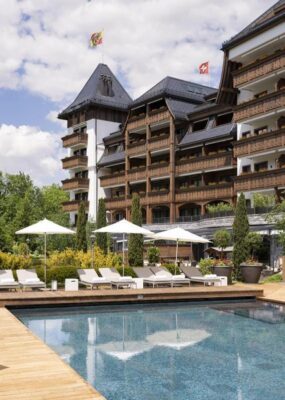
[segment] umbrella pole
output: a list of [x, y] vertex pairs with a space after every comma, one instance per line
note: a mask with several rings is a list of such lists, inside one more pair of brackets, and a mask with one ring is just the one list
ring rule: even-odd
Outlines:
[[125, 234], [123, 234], [123, 277], [124, 275], [125, 261]]
[[175, 274], [176, 276], [176, 272], [178, 260], [178, 239], [176, 242], [176, 254], [175, 269]]
[[44, 273], [45, 284], [46, 286], [47, 276], [47, 241], [46, 232], [44, 235], [44, 248], [45, 258]]

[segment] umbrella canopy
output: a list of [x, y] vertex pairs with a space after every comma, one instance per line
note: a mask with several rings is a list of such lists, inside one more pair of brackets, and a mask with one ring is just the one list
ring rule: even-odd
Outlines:
[[115, 223], [99, 229], [92, 231], [95, 233], [116, 233], [123, 234], [123, 275], [124, 275], [125, 253], [125, 235], [132, 234], [140, 234], [146, 236], [153, 237], [153, 233], [150, 231], [137, 225], [130, 222], [125, 219], [123, 219]]
[[177, 350], [180, 350], [186, 347], [194, 345], [208, 338], [208, 337], [212, 335], [203, 329], [175, 329], [177, 330], [160, 331], [148, 336], [147, 340], [153, 345], [168, 347], [173, 348]]
[[45, 284], [46, 282], [46, 263], [47, 259], [46, 254], [46, 241], [47, 235], [56, 234], [74, 234], [76, 233], [72, 230], [57, 224], [47, 219], [44, 219], [34, 224], [20, 230], [15, 233], [18, 234], [24, 234], [28, 235], [31, 234], [44, 235], [44, 242], [45, 264]]
[[144, 341], [121, 341], [119, 342], [111, 342], [104, 344], [96, 345], [96, 349], [118, 359], [122, 361], [126, 361], [135, 356], [150, 350], [153, 346], [149, 343]]

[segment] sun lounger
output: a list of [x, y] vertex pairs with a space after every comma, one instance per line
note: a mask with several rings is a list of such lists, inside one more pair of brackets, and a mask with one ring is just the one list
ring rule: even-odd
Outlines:
[[91, 287], [92, 290], [95, 287], [99, 287], [100, 285], [109, 286], [111, 287], [111, 281], [103, 277], [99, 277], [95, 270], [93, 269], [79, 269], [77, 270], [79, 277], [79, 283], [88, 287]]
[[207, 276], [203, 276], [201, 272], [198, 268], [194, 267], [190, 267], [180, 266], [180, 270], [184, 273], [186, 277], [190, 279], [191, 282], [203, 283], [205, 285], [214, 285], [215, 282], [221, 282], [221, 278], [219, 276], [213, 275]]
[[39, 279], [35, 270], [31, 269], [27, 270], [21, 269], [22, 270], [17, 270], [16, 272], [20, 286], [24, 289], [27, 288], [35, 289], [44, 288], [46, 287], [46, 284]]
[[153, 272], [150, 267], [134, 267], [133, 269], [136, 274], [138, 278], [143, 278], [144, 285], [151, 286], [154, 288], [156, 286], [172, 286], [172, 284], [173, 280], [168, 278], [156, 276]]
[[123, 278], [115, 268], [99, 268], [100, 274], [105, 278], [110, 281], [112, 286], [115, 286], [118, 290], [121, 286], [121, 288], [130, 288], [134, 285], [136, 288], [136, 283], [134, 279], [130, 276], [124, 276]]
[[189, 280], [191, 279], [186, 278], [184, 274], [174, 275], [169, 272], [166, 268], [162, 267], [151, 267], [152, 272], [157, 276], [160, 277], [164, 277], [169, 279], [172, 280], [172, 286], [177, 286], [186, 285], [190, 286], [191, 281]]
[[16, 289], [20, 287], [19, 283], [16, 281], [15, 280], [13, 275], [12, 270], [0, 270], [0, 289]]

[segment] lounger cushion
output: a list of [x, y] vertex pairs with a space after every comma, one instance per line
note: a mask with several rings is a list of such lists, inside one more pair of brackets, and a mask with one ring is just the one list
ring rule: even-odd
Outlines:
[[185, 279], [185, 274], [180, 274], [178, 275], [173, 275], [173, 277], [171, 278], [180, 280], [182, 279]]
[[16, 283], [13, 279], [9, 278], [0, 278], [0, 284]]

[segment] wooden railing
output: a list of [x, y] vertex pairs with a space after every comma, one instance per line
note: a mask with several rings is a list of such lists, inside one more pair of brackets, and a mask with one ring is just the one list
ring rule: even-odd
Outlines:
[[105, 205], [107, 210], [122, 209], [123, 209], [131, 205], [131, 200], [129, 199], [125, 199], [125, 197], [121, 197], [123, 198], [106, 198], [105, 201]]
[[148, 123], [151, 124], [159, 122], [165, 120], [169, 119], [169, 117], [170, 115], [168, 110], [164, 110], [166, 111], [158, 111], [154, 113], [151, 113], [151, 115], [149, 115], [147, 119], [148, 119]]
[[226, 152], [228, 153], [223, 153], [205, 156], [187, 160], [178, 161], [176, 167], [176, 174], [180, 174], [189, 172], [196, 171], [220, 168], [230, 166], [234, 166], [234, 162], [232, 152]]
[[149, 192], [147, 198], [144, 200], [147, 200], [148, 204], [157, 204], [166, 203], [170, 202], [170, 195], [169, 191], [164, 190], [162, 191], [155, 191]]
[[144, 179], [146, 178], [146, 167], [140, 167], [138, 168], [133, 170], [131, 169], [127, 171], [128, 176], [128, 180], [135, 180], [133, 181]]
[[259, 78], [263, 78], [285, 67], [285, 52], [283, 51], [272, 55], [264, 59], [243, 67], [233, 72], [233, 82], [235, 88]]
[[63, 159], [62, 160], [63, 169], [70, 169], [74, 168], [87, 167], [87, 165], [88, 157], [86, 156], [74, 155], [76, 156], [67, 157]]
[[266, 151], [271, 150], [277, 149], [285, 146], [285, 128], [277, 130], [241, 139], [234, 144], [234, 157], [239, 157], [246, 156]]
[[63, 147], [67, 148], [68, 147], [78, 146], [80, 145], [87, 146], [88, 136], [86, 133], [74, 133], [63, 137], [62, 136]]
[[121, 185], [125, 184], [125, 172], [120, 172], [122, 173], [115, 174], [108, 176], [103, 176], [99, 177], [100, 179], [100, 183], [101, 187], [103, 187]]
[[169, 175], [170, 171], [170, 167], [168, 162], [163, 163], [151, 165], [150, 165], [148, 169], [148, 173], [149, 177], [154, 177], [154, 176], [158, 177], [162, 177], [166, 175]]
[[234, 117], [235, 123], [256, 116], [265, 114], [269, 112], [285, 106], [285, 89], [268, 94], [262, 97], [245, 102], [239, 105], [234, 108]]
[[157, 123], [161, 121], [168, 120], [170, 116], [170, 115], [169, 111], [164, 109], [164, 111], [159, 110], [148, 115], [143, 114], [136, 117], [132, 117], [128, 120], [127, 125], [127, 129], [130, 130], [140, 128], [147, 124], [152, 124]]
[[177, 190], [175, 198], [177, 202], [182, 202], [205, 201], [229, 199], [233, 196], [233, 183], [223, 183], [221, 184], [217, 184], [212, 186], [208, 185], [197, 187], [190, 188], [186, 190]]
[[[71, 200], [73, 201], [69, 201], [62, 203], [64, 212], [78, 212], [80, 204], [83, 201], [77, 200]], [[90, 203], [88, 201], [84, 201], [85, 207], [87, 211]]]
[[127, 146], [127, 154], [130, 156], [138, 154], [145, 153], [146, 149], [146, 142], [136, 142], [138, 143], [134, 143]]
[[284, 187], [285, 185], [285, 168], [280, 168], [280, 169], [261, 171], [263, 172], [257, 172], [249, 173], [236, 177], [235, 182], [235, 192], [245, 191], [249, 191], [259, 189], [273, 188], [281, 186]]
[[63, 190], [69, 190], [88, 189], [89, 185], [89, 179], [81, 178], [70, 178], [72, 179], [67, 179], [62, 181], [62, 185]]
[[170, 144], [170, 138], [169, 134], [165, 135], [162, 135], [157, 137], [153, 137], [149, 139], [148, 144], [148, 150], [151, 151], [159, 149], [168, 148], [169, 148]]

